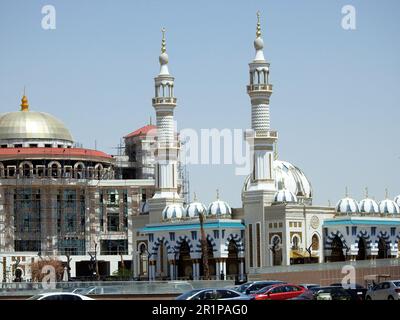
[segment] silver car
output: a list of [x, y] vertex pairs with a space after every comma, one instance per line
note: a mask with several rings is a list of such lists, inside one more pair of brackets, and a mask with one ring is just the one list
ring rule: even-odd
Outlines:
[[394, 280], [390, 281], [387, 281], [380, 283], [376, 285], [372, 288], [367, 291], [365, 299], [368, 300], [400, 300], [400, 280]]
[[250, 300], [250, 297], [231, 289], [223, 288], [207, 288], [205, 289], [197, 289], [191, 290], [177, 297], [176, 300]]

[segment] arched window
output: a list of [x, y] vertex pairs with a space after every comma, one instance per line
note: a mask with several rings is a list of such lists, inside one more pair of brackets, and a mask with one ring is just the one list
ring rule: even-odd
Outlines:
[[95, 169], [95, 179], [99, 180], [103, 178], [103, 168], [102, 164], [96, 164]]
[[57, 162], [50, 162], [48, 166], [48, 173], [49, 177], [56, 178], [60, 177], [61, 173], [61, 164]]
[[299, 248], [300, 239], [299, 238], [297, 235], [294, 235], [292, 239], [292, 249], [294, 250], [298, 250]]
[[319, 238], [315, 233], [312, 237], [312, 250], [316, 251], [319, 250]]
[[81, 162], [79, 162], [75, 164], [74, 169], [74, 175], [76, 179], [84, 179], [85, 177], [85, 165]]
[[32, 163], [28, 162], [23, 162], [20, 166], [20, 175], [23, 175], [21, 176], [27, 178], [31, 177], [32, 173], [32, 169], [33, 167]]
[[343, 252], [344, 246], [342, 241], [339, 236], [336, 235], [332, 242], [331, 257], [331, 262], [340, 261], [345, 261], [345, 257]]

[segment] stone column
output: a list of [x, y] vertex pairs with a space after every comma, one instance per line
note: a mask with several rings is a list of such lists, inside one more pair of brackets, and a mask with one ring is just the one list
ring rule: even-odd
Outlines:
[[220, 277], [221, 268], [220, 259], [215, 259], [216, 267], [216, 279], [219, 279]]
[[243, 259], [240, 259], [239, 264], [239, 281], [243, 281], [244, 279], [244, 263]]
[[224, 275], [223, 280], [226, 280], [226, 275], [227, 277], [226, 270], [226, 259], [224, 258], [222, 259], [221, 260], [221, 271], [222, 271]]
[[175, 262], [174, 260], [170, 260], [169, 262], [170, 272], [170, 278], [171, 280], [175, 280]]

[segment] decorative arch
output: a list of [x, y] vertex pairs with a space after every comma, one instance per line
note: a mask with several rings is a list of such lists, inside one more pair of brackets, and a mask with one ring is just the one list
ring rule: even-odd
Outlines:
[[57, 161], [51, 161], [48, 165], [48, 175], [51, 177], [60, 177], [61, 175], [61, 168], [62, 168], [61, 164]]
[[189, 246], [191, 255], [194, 251], [193, 245], [190, 238], [186, 235], [181, 235], [175, 242], [175, 251], [179, 251], [181, 247], [181, 246], [185, 241]]
[[104, 168], [102, 164], [101, 163], [97, 163], [99, 164], [96, 164], [94, 168], [95, 168], [95, 173], [96, 179], [100, 180], [101, 179], [102, 179], [103, 172]]
[[158, 250], [162, 243], [163, 244], [164, 244], [167, 250], [168, 255], [169, 254], [173, 254], [173, 251], [170, 244], [168, 240], [163, 236], [162, 238], [158, 237], [156, 241], [153, 243], [151, 251], [151, 256], [157, 256], [157, 254]]
[[[214, 252], [218, 251], [216, 247], [216, 243], [213, 237], [208, 234], [206, 236], [206, 240], [211, 244], [213, 251]], [[202, 252], [201, 249], [201, 241], [200, 243], [201, 238], [201, 236], [198, 241], [196, 246], [197, 248], [197, 250], [196, 251], [200, 253]]]
[[225, 245], [225, 251], [228, 251], [229, 243], [233, 240], [237, 246], [238, 252], [239, 257], [244, 256], [244, 246], [243, 242], [241, 238], [238, 234], [232, 234], [232, 233], [226, 238]]
[[20, 163], [19, 168], [20, 175], [22, 174], [23, 177], [31, 177], [33, 174], [33, 166], [32, 162], [28, 161], [24, 161]]
[[366, 249], [371, 249], [371, 246], [372, 242], [370, 236], [366, 230], [360, 230], [357, 235], [357, 240], [358, 242], [361, 238], [365, 240], [367, 246]]
[[291, 238], [291, 242], [292, 246], [291, 249], [296, 250], [298, 250], [301, 244], [301, 239], [299, 234], [295, 233]]
[[382, 259], [387, 258], [390, 256], [390, 252], [391, 242], [390, 237], [387, 231], [380, 231], [377, 236], [377, 238], [375, 241], [375, 243], [378, 248], [378, 259]]
[[78, 179], [84, 179], [85, 177], [85, 173], [86, 167], [84, 163], [82, 162], [78, 162], [74, 164], [74, 177]]
[[311, 238], [311, 249], [314, 251], [319, 251], [320, 247], [320, 244], [321, 240], [320, 235], [317, 232], [313, 233], [313, 234]]
[[325, 243], [325, 249], [327, 250], [331, 250], [332, 248], [332, 244], [333, 240], [337, 237], [341, 240], [344, 247], [348, 247], [347, 243], [344, 236], [343, 235], [338, 229], [336, 232], [331, 232], [327, 237]]

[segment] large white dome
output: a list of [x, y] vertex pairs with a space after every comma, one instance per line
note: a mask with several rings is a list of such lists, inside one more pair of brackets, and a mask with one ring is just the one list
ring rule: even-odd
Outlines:
[[[286, 189], [292, 193], [298, 198], [304, 198], [312, 201], [312, 195], [313, 194], [311, 184], [301, 169], [288, 162], [279, 160], [275, 160], [273, 163], [273, 168], [275, 172], [275, 182], [277, 191]], [[246, 178], [242, 192], [249, 190], [250, 185], [250, 175]]]

